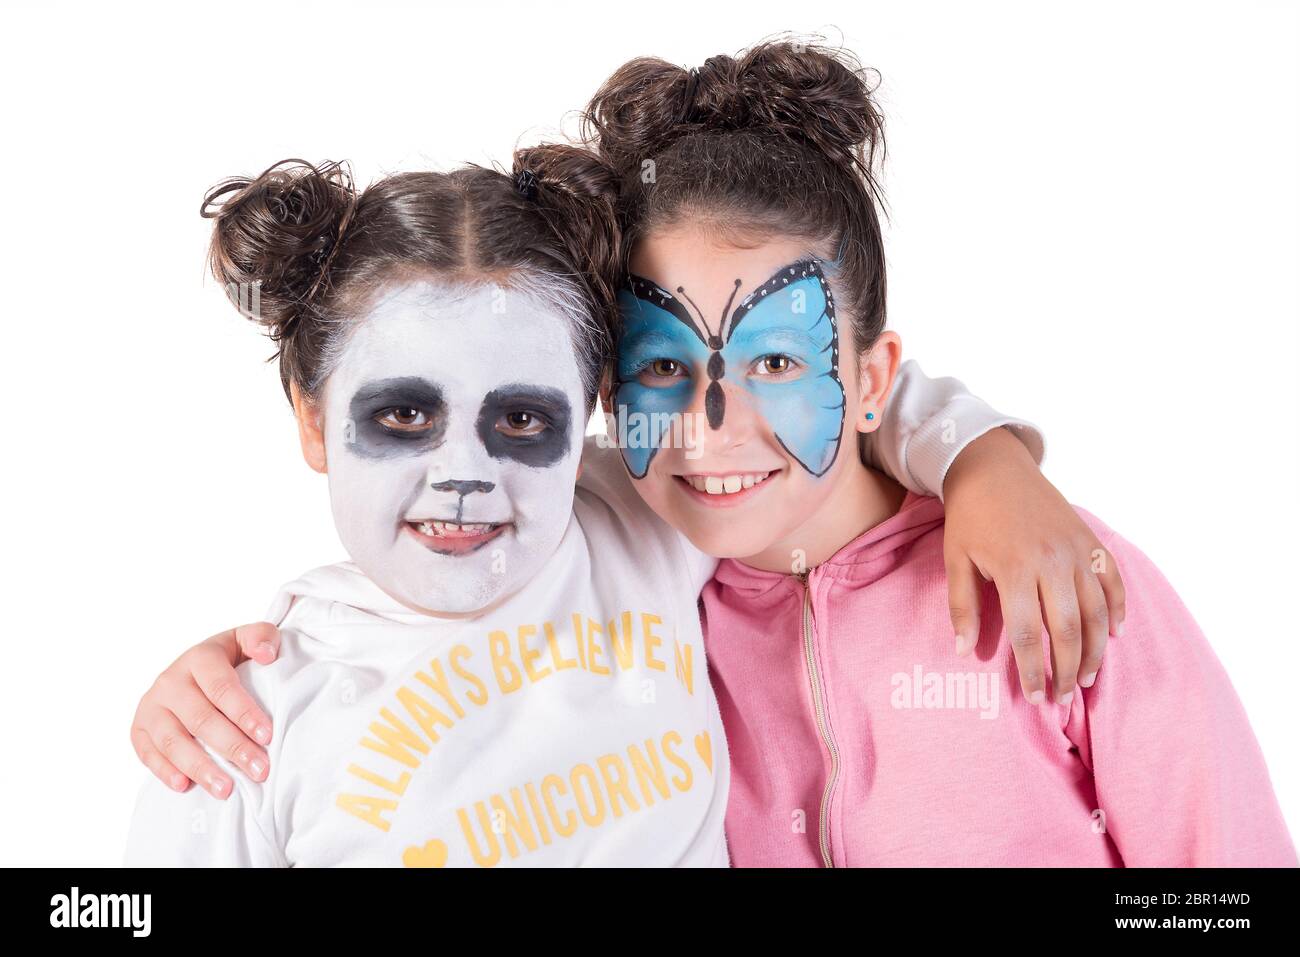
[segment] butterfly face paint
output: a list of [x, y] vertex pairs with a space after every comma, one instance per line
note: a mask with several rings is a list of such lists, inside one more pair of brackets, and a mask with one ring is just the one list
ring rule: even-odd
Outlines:
[[521, 293], [489, 286], [456, 291], [424, 281], [391, 288], [357, 325], [327, 381], [322, 400], [331, 503], [339, 536], [353, 560], [381, 588], [410, 607], [438, 614], [478, 611], [529, 582], [555, 550], [568, 524], [585, 422], [585, 396], [567, 320]]
[[[730, 395], [751, 402], [786, 452], [815, 477], [829, 470], [839, 452], [846, 400], [839, 374], [837, 321], [831, 292], [818, 260], [805, 260], [783, 268], [735, 304], [741, 281], [737, 280], [721, 316], [707, 317], [695, 306], [687, 290], [679, 286], [675, 296], [649, 280], [634, 275], [619, 298], [625, 328], [619, 346], [617, 404], [628, 417], [659, 423], [686, 412], [694, 398], [696, 375], [708, 378], [703, 404], [708, 427], [717, 431], [724, 425]], [[624, 459], [634, 477], [644, 478], [666, 432], [654, 428], [642, 441], [624, 443]], [[800, 374], [781, 377], [750, 374], [750, 370], [770, 356], [798, 362]], [[647, 383], [643, 374], [656, 363], [666, 362], [690, 370], [693, 375]]]

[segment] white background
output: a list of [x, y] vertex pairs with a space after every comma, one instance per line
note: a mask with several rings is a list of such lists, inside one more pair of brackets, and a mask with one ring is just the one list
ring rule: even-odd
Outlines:
[[127, 741], [133, 707], [156, 673], [186, 646], [223, 627], [259, 618], [278, 583], [342, 555], [329, 518], [325, 481], [303, 465], [267, 342], [233, 312], [203, 268], [208, 230], [197, 209], [207, 186], [287, 157], [350, 159], [362, 183], [389, 171], [497, 159], [556, 128], [620, 62], [647, 53], [689, 66], [781, 30], [823, 31], [881, 71], [888, 128], [890, 323], [929, 373], [957, 375], [999, 408], [1037, 421], [1048, 435], [1047, 476], [1153, 557], [1199, 619], [1244, 699], [1294, 835], [1300, 835], [1300, 751], [1294, 740], [1300, 636], [1296, 621], [1300, 385], [1297, 7], [1291, 3], [792, 3], [512, 4], [488, 1], [468, 5], [178, 4], [153, 9], [36, 4], [3, 12], [3, 206], [3, 399], [10, 439], [3, 454], [3, 779], [0, 797], [0, 862], [111, 865], [119, 860], [141, 770]]

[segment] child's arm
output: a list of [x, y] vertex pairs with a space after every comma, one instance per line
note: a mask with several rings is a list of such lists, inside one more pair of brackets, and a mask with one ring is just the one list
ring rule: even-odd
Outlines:
[[1046, 699], [1046, 680], [1040, 633], [1045, 625], [1051, 636], [1052, 699], [1063, 702], [1079, 686], [1090, 686], [1099, 670], [1109, 634], [1122, 634], [1124, 618], [1124, 588], [1114, 562], [1108, 562], [1100, 541], [1038, 469], [1043, 452], [1042, 435], [1029, 423], [1004, 416], [973, 395], [955, 378], [928, 378], [915, 361], [905, 362], [900, 368], [878, 430], [867, 435], [866, 460], [915, 492], [943, 497], [946, 505], [945, 552], [952, 618], [958, 655], [969, 654], [978, 640], [981, 580], [994, 581], [1025, 694], [1032, 702]]
[[1130, 599], [1126, 635], [1112, 642], [1109, 667], [1071, 708], [1063, 730], [1094, 777], [1099, 814], [1093, 815], [1114, 841], [1127, 866], [1295, 866], [1298, 860], [1271, 786], [1265, 761], [1228, 677], [1188, 610], [1154, 564], [1138, 549], [1097, 523], [1127, 580]]

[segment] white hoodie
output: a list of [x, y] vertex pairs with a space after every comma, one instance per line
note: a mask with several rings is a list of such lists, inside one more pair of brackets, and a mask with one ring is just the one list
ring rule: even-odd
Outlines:
[[[267, 617], [281, 628], [281, 654], [273, 665], [242, 664], [240, 678], [274, 721], [270, 779], [259, 786], [217, 757], [236, 783], [230, 799], [218, 802], [197, 787], [180, 796], [152, 779], [140, 795], [128, 845], [128, 865], [179, 866], [626, 866], [726, 866], [723, 827], [730, 773], [726, 744], [706, 665], [696, 598], [716, 565], [650, 512], [631, 486], [618, 454], [589, 444], [568, 530], [544, 572], [495, 610], [469, 620], [434, 619], [414, 613], [391, 599], [349, 562], [316, 569], [281, 589]], [[916, 493], [939, 494], [947, 467], [965, 444], [997, 425], [1013, 425], [1037, 458], [1042, 439], [1031, 426], [999, 416], [952, 379], [930, 380], [910, 362], [903, 367], [871, 458]]]

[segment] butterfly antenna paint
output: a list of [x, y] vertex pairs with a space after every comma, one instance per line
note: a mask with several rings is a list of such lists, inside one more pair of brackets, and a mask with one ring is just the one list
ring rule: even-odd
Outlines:
[[678, 286], [676, 292], [684, 297], [689, 304], [693, 307], [710, 340], [715, 338], [702, 312], [685, 291], [684, 286]]

